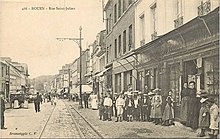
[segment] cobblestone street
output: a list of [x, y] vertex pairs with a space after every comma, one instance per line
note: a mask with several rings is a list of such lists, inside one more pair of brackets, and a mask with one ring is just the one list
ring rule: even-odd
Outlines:
[[[5, 113], [7, 130], [1, 130], [1, 138], [81, 138], [80, 134], [78, 131], [75, 123], [72, 116], [68, 110], [66, 105], [72, 105], [76, 108], [78, 108], [78, 102], [74, 102], [66, 100], [59, 100], [56, 106], [52, 105], [48, 102], [49, 103], [43, 103], [41, 107], [41, 112], [35, 113], [33, 107], [33, 103], [29, 104], [29, 109], [7, 109]], [[115, 118], [111, 121], [103, 121], [99, 120], [98, 114], [98, 110], [86, 109], [77, 109], [81, 115], [82, 114], [104, 138], [161, 138], [159, 137], [168, 138], [196, 138], [196, 132], [194, 132], [189, 128], [185, 127], [180, 124], [176, 122], [175, 126], [166, 127], [159, 125], [155, 125], [150, 122], [117, 122], [119, 123], [114, 122]], [[77, 120], [76, 116], [74, 120]]]

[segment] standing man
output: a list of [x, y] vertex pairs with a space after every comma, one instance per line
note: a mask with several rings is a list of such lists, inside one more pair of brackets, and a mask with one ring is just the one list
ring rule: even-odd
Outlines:
[[88, 96], [86, 92], [84, 92], [83, 97], [84, 103], [84, 107], [87, 108], [88, 108]]
[[111, 108], [113, 104], [112, 105], [112, 100], [109, 93], [108, 95], [107, 93], [107, 97], [105, 97], [104, 102], [104, 104], [103, 104], [105, 108], [105, 119], [107, 116], [108, 121], [109, 121], [113, 120], [111, 118]]
[[5, 106], [4, 93], [5, 92], [1, 91], [1, 103], [0, 101], [1, 105], [1, 129], [8, 129], [4, 127], [4, 120], [5, 122], [4, 116]]
[[40, 96], [38, 91], [37, 94], [37, 95], [34, 101], [35, 110], [36, 112], [40, 112], [40, 104], [42, 101], [41, 94]]

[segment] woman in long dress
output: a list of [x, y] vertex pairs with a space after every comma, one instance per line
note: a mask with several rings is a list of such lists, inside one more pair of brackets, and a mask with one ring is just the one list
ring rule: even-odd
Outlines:
[[153, 97], [153, 102], [155, 113], [155, 117], [154, 115], [155, 121], [155, 125], [158, 125], [159, 124], [162, 117], [162, 96], [160, 94], [160, 89], [157, 88], [154, 90], [156, 95]]
[[173, 102], [172, 93], [173, 93], [172, 90], [170, 90], [166, 99], [166, 104], [162, 119], [163, 121], [163, 125], [168, 126], [173, 124], [174, 114]]
[[181, 100], [180, 115], [180, 119], [182, 124], [186, 125], [188, 118], [189, 101], [190, 98], [189, 95], [188, 83], [186, 81], [183, 86], [183, 89], [181, 91], [181, 96], [182, 100]]
[[96, 94], [92, 94], [90, 95], [91, 103], [91, 107], [93, 110], [97, 110], [98, 109], [98, 105], [97, 100], [98, 102], [97, 98], [97, 95]]
[[189, 85], [189, 93], [190, 97], [189, 102], [189, 106], [190, 106], [188, 110], [188, 121], [187, 126], [191, 127], [194, 131], [195, 130], [198, 128], [199, 120], [199, 113], [201, 106], [200, 99], [201, 98], [197, 96], [195, 86], [195, 82], [190, 82]]

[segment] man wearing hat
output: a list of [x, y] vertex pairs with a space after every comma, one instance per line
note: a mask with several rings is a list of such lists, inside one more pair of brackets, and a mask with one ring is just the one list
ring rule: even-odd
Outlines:
[[117, 110], [116, 105], [116, 101], [118, 97], [118, 94], [116, 93], [114, 93], [114, 95], [112, 99], [113, 105], [112, 109], [114, 110], [111, 110], [115, 113], [112, 113], [112, 117], [114, 115], [116, 118], [117, 116]]
[[149, 105], [151, 107], [150, 99], [148, 95], [149, 94], [144, 93], [142, 98], [141, 101], [141, 120], [143, 121], [147, 121], [145, 120], [149, 121], [150, 120], [150, 116], [149, 113], [150, 115], [149, 109]]
[[199, 124], [198, 126], [201, 130], [200, 134], [197, 135], [200, 137], [206, 136], [205, 135], [206, 128], [207, 129], [209, 128], [210, 118], [209, 107], [207, 102], [208, 98], [203, 98], [199, 101], [201, 102], [201, 106], [199, 114]]
[[2, 90], [0, 94], [1, 94], [1, 103], [0, 101], [1, 105], [1, 129], [8, 129], [4, 127], [4, 123], [5, 119], [4, 116], [5, 106], [4, 93]]

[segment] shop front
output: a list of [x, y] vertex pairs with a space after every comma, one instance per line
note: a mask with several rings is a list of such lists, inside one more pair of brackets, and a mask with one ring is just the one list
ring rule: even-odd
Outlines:
[[161, 88], [163, 98], [166, 98], [168, 91], [170, 90], [174, 91], [172, 95], [174, 100], [175, 118], [178, 119], [180, 111], [181, 99], [181, 94], [180, 94], [184, 82], [190, 83], [188, 82], [194, 81], [196, 86], [197, 93], [202, 89], [206, 90], [209, 95], [218, 95], [219, 93], [219, 34], [217, 30], [219, 30], [218, 23], [218, 8], [202, 18], [198, 17], [178, 28], [139, 48], [136, 51], [139, 61], [140, 62], [136, 65], [139, 72], [144, 72], [144, 76], [143, 85], [147, 85], [150, 89]]

